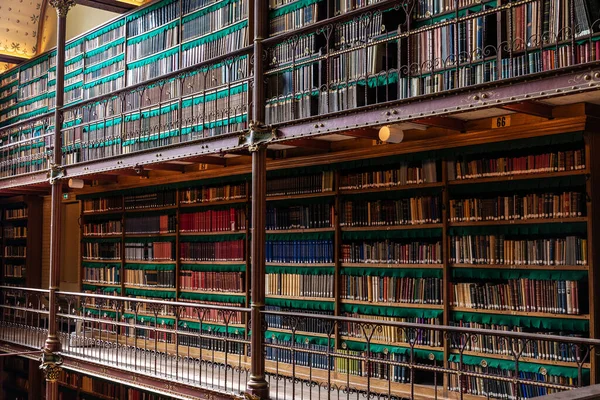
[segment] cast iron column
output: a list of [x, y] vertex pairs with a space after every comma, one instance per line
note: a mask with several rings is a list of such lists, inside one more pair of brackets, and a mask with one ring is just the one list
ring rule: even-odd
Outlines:
[[[263, 315], [261, 311], [265, 308], [265, 237], [266, 191], [266, 145], [251, 140], [253, 144], [249, 147], [252, 154], [252, 200], [251, 213], [252, 225], [251, 248], [251, 331], [251, 370], [250, 378], [247, 384], [247, 392], [255, 398], [264, 399], [269, 399], [269, 388], [265, 378]], [[256, 1], [254, 5], [254, 50], [253, 55], [254, 61], [253, 68], [254, 81], [253, 90], [253, 120], [250, 127], [251, 131], [258, 127], [263, 126], [265, 119], [265, 94], [262, 82], [264, 78], [263, 61], [263, 48], [262, 41], [265, 36], [267, 24], [267, 1]]]
[[57, 307], [56, 292], [59, 288], [60, 278], [60, 249], [62, 184], [59, 178], [61, 173], [62, 155], [61, 129], [63, 121], [64, 85], [66, 18], [68, 12], [75, 4], [75, 0], [49, 0], [50, 5], [56, 9], [57, 15], [57, 40], [55, 101], [53, 158], [50, 170], [51, 196], [50, 258], [48, 334], [43, 351], [41, 368], [44, 370], [46, 378], [46, 400], [58, 400], [58, 387], [57, 380], [60, 374], [61, 356], [57, 353], [61, 352], [61, 344], [57, 334]]

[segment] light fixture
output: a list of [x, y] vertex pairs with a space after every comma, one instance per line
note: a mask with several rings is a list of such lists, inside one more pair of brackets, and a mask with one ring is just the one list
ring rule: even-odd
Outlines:
[[84, 181], [81, 179], [75, 179], [71, 178], [68, 182], [68, 187], [71, 188], [76, 189], [80, 189], [84, 187]]
[[404, 138], [404, 133], [402, 129], [396, 126], [392, 125], [387, 125], [380, 128], [378, 136], [380, 141], [387, 143], [401, 143]]

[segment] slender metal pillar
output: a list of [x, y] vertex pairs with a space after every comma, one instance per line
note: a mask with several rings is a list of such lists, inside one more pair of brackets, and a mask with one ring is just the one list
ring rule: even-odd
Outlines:
[[66, 17], [68, 12], [75, 4], [75, 0], [49, 0], [50, 5], [56, 9], [57, 15], [57, 41], [55, 101], [54, 128], [53, 160], [50, 171], [51, 195], [50, 259], [48, 333], [43, 352], [41, 369], [43, 369], [46, 377], [46, 400], [58, 400], [58, 386], [57, 379], [59, 378], [62, 361], [60, 356], [61, 344], [57, 334], [57, 308], [56, 293], [59, 289], [60, 279], [60, 253], [62, 184], [60, 180], [62, 159], [62, 149], [61, 130], [63, 121], [64, 89], [65, 50], [66, 32]]
[[265, 37], [267, 24], [267, 1], [259, 1], [254, 3], [254, 74], [252, 118], [250, 138], [252, 157], [252, 202], [251, 211], [252, 225], [251, 248], [251, 328], [252, 332], [251, 343], [251, 370], [250, 378], [247, 384], [247, 393], [254, 398], [263, 399], [269, 399], [269, 388], [265, 376], [265, 363], [263, 317], [261, 313], [265, 306], [265, 252], [266, 178], [266, 144], [254, 140], [258, 139], [252, 132], [263, 126], [265, 119], [265, 91], [262, 83], [264, 76], [264, 62], [262, 41]]

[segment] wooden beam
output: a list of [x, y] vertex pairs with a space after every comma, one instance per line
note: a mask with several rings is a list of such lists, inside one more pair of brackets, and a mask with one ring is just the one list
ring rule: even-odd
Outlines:
[[281, 142], [281, 144], [293, 146], [297, 147], [313, 149], [329, 151], [331, 150], [331, 143], [326, 141], [314, 139], [295, 139]]
[[226, 159], [222, 157], [206, 156], [195, 156], [197, 157], [192, 157], [183, 159], [182, 161], [190, 162], [200, 164], [206, 164], [213, 165], [226, 166]]
[[445, 117], [437, 117], [433, 116], [435, 117], [430, 117], [418, 119], [410, 122], [414, 123], [446, 129], [462, 132], [465, 132], [466, 130], [465, 122], [461, 120], [455, 118]]
[[178, 164], [160, 163], [156, 163], [158, 164], [154, 164], [144, 165], [144, 169], [147, 170], [170, 171], [171, 171], [183, 173], [185, 172], [185, 165]]
[[24, 62], [28, 60], [27, 58], [16, 56], [5, 54], [0, 54], [0, 63], [17, 64], [23, 63]]
[[108, 174], [94, 174], [86, 176], [83, 179], [86, 183], [95, 181], [99, 181], [117, 183], [118, 181], [118, 175]]
[[339, 135], [340, 134], [357, 138], [360, 138], [372, 140], [378, 140], [379, 129], [369, 128], [362, 128], [360, 129], [344, 131], [339, 132]]
[[114, 0], [77, 0], [78, 4], [89, 7], [106, 11], [117, 13], [125, 13], [137, 7], [136, 5], [122, 2]]
[[548, 119], [553, 119], [553, 107], [549, 105], [543, 104], [538, 102], [528, 101], [517, 103], [504, 105], [500, 107], [501, 109], [513, 111], [525, 114], [541, 117]]

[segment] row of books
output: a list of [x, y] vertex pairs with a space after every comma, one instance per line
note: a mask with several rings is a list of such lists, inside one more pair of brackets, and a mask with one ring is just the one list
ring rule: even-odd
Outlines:
[[[479, 365], [475, 365], [463, 364], [462, 370], [474, 373], [492, 375], [507, 378], [502, 380], [486, 379], [470, 376], [459, 377], [454, 374], [450, 374], [449, 390], [457, 392], [461, 390], [465, 393], [477, 396], [486, 396], [490, 398], [513, 399], [519, 398], [526, 399], [542, 396], [556, 392], [558, 390], [542, 386], [522, 384], [513, 384], [512, 378], [515, 372], [495, 367], [483, 367]], [[552, 384], [576, 386], [577, 382], [576, 379], [538, 373], [520, 371], [518, 376], [522, 379], [526, 379], [541, 382], [547, 382]], [[458, 362], [450, 362], [448, 367], [454, 370], [460, 370], [461, 366]]]
[[179, 16], [179, 12], [180, 6], [179, 1], [172, 1], [159, 8], [149, 11], [137, 16], [133, 19], [130, 19], [127, 24], [127, 34], [129, 38], [152, 30], [163, 25]]
[[[224, 322], [222, 310], [218, 308], [204, 308], [200, 305], [207, 305], [225, 307], [239, 307], [242, 305], [238, 303], [217, 302], [192, 300], [185, 299], [186, 303], [196, 303], [201, 306], [190, 306], [181, 308], [181, 317], [204, 323], [209, 322]], [[243, 314], [241, 311], [231, 313], [230, 318], [230, 324], [243, 324]]]
[[476, 0], [421, 0], [416, 3], [415, 16], [417, 18], [425, 18], [444, 13], [454, 11], [456, 7], [460, 8], [464, 8], [475, 4], [479, 4], [480, 2]]
[[271, 273], [266, 275], [266, 280], [265, 291], [267, 295], [287, 296], [296, 297], [333, 297], [334, 293], [334, 277], [331, 275], [315, 275], [297, 274]]
[[509, 196], [499, 196], [495, 198], [484, 199], [476, 198], [450, 200], [449, 217], [451, 222], [478, 221], [492, 221], [511, 220], [557, 218], [580, 217], [585, 215], [585, 205], [582, 194], [578, 192], [564, 192], [558, 193], [528, 194], [524, 195], [516, 194]]
[[93, 267], [83, 267], [83, 273], [82, 280], [86, 282], [95, 283], [118, 284], [121, 282], [120, 276], [121, 270], [121, 266], [111, 265], [103, 265], [105, 266]]
[[3, 230], [4, 238], [8, 239], [27, 238], [27, 226], [6, 226]]
[[334, 211], [334, 207], [328, 203], [316, 203], [318, 204], [298, 205], [286, 206], [268, 205], [266, 215], [266, 230], [312, 229], [315, 228], [330, 228], [335, 218]]
[[192, 204], [208, 202], [226, 201], [246, 198], [246, 183], [241, 183], [235, 184], [228, 184], [223, 186], [213, 187], [206, 187], [206, 186], [194, 188], [190, 188], [180, 191], [180, 200], [181, 204]]
[[83, 213], [103, 212], [107, 211], [116, 210], [122, 209], [123, 205], [121, 197], [104, 197], [102, 198], [88, 199], [84, 199], [82, 202]]
[[127, 62], [132, 62], [136, 60], [144, 58], [152, 54], [155, 54], [170, 48], [178, 44], [179, 40], [179, 26], [176, 25], [169, 29], [154, 31], [149, 37], [142, 41], [128, 41], [127, 48]]
[[333, 263], [333, 240], [322, 239], [324, 240], [278, 240], [280, 241], [267, 240], [265, 248], [266, 254], [266, 262], [277, 263]]
[[363, 263], [367, 264], [372, 263], [395, 264], [440, 264], [442, 261], [442, 246], [440, 242], [430, 243], [420, 242], [403, 243], [385, 240], [387, 241], [361, 242], [344, 243], [341, 247], [341, 258], [343, 263]]
[[[376, 326], [373, 332], [372, 339], [393, 343], [393, 342], [406, 343], [410, 340], [414, 340], [415, 344], [420, 345], [437, 347], [441, 346], [442, 333], [431, 329], [426, 329], [426, 325], [440, 325], [440, 318], [393, 317], [373, 315], [369, 315], [357, 313], [349, 313], [347, 312], [342, 315], [348, 317], [381, 321], [382, 325]], [[365, 333], [360, 324], [351, 322], [342, 322], [340, 325], [340, 335], [358, 338], [364, 338]], [[423, 325], [423, 329], [416, 329], [415, 333], [404, 329], [400, 330], [394, 327], [382, 324], [386, 322], [391, 322], [410, 323]]]
[[5, 257], [16, 258], [26, 258], [27, 254], [27, 246], [9, 245], [5, 245], [4, 248], [4, 255]]
[[211, 232], [232, 231], [245, 230], [247, 218], [245, 208], [231, 208], [223, 210], [211, 210], [193, 213], [181, 214], [179, 226], [180, 232]]
[[302, 310], [291, 308], [276, 306], [270, 306], [268, 305], [264, 307], [266, 311], [287, 312], [300, 312], [306, 315], [305, 318], [298, 320], [293, 320], [281, 315], [277, 315], [265, 314], [265, 320], [270, 328], [290, 330], [294, 325], [297, 331], [326, 334], [333, 334], [333, 324], [319, 317], [320, 315], [325, 316], [333, 316], [333, 311], [322, 311]]
[[333, 191], [334, 171], [323, 171], [322, 173], [299, 176], [291, 176], [283, 178], [267, 179], [267, 186], [266, 190], [267, 196], [286, 196], [299, 194], [322, 193]]
[[[295, 363], [295, 365], [315, 368], [320, 369], [333, 369], [334, 364], [333, 357], [326, 355], [328, 351], [333, 352], [328, 346], [308, 343], [293, 343], [294, 350], [290, 348], [292, 344], [289, 340], [282, 340], [275, 337], [270, 338], [266, 336], [265, 341], [265, 359], [287, 364]], [[287, 348], [276, 348], [272, 346], [282, 346]], [[299, 351], [295, 349], [302, 349], [310, 351]]]
[[[182, 45], [181, 62], [181, 67], [184, 68], [221, 56], [221, 55], [233, 52], [243, 47], [247, 46], [249, 39], [248, 34], [248, 30], [246, 21], [242, 21], [232, 25], [221, 29], [221, 31], [226, 29], [231, 32], [225, 35], [218, 35], [218, 37], [210, 41], [205, 40], [201, 37], [197, 39], [193, 39], [187, 42]], [[218, 29], [215, 33], [219, 33]]]
[[[223, 352], [227, 351], [230, 354], [235, 354], [240, 355], [245, 353], [245, 345], [239, 342], [227, 341], [224, 340], [225, 333], [217, 332], [210, 329], [203, 331], [203, 334], [210, 333], [211, 336], [215, 336], [215, 339], [204, 337], [198, 337], [199, 330], [186, 327], [188, 328], [181, 329], [190, 333], [190, 335], [179, 335], [179, 344], [208, 350], [205, 354], [212, 352]], [[234, 339], [243, 340], [243, 334], [234, 332], [227, 334], [229, 338]]]
[[[392, 353], [388, 354], [371, 352], [369, 355], [369, 361], [365, 360], [366, 352], [347, 350], [338, 350], [338, 354], [343, 354], [336, 357], [336, 364], [338, 373], [368, 377], [402, 383], [407, 383], [411, 381], [411, 373], [409, 368], [405, 366], [388, 364], [389, 362], [408, 363], [410, 360], [410, 356], [401, 354]], [[378, 362], [377, 360], [383, 360]]]
[[[536, 340], [528, 339], [518, 342], [523, 348], [522, 356], [535, 359], [569, 362], [575, 362], [580, 361], [583, 354], [574, 346], [566, 346], [559, 342], [544, 340]], [[475, 334], [473, 340], [465, 340], [465, 337], [451, 336], [452, 348], [482, 353], [510, 356], [512, 355], [513, 348], [510, 341], [500, 336], [480, 334]], [[452, 322], [451, 325], [464, 328], [481, 329], [485, 329], [497, 331], [516, 332], [524, 332], [523, 328], [518, 326], [509, 327], [505, 325], [487, 324], [461, 321], [459, 322]], [[561, 336], [575, 336], [571, 333], [563, 332], [535, 332], [542, 334], [549, 334]]]
[[579, 302], [579, 285], [577, 281], [553, 280], [537, 280], [524, 278], [508, 280], [508, 283], [453, 283], [452, 286], [450, 303], [456, 307], [463, 307], [475, 309], [481, 309], [559, 314], [571, 314], [575, 315], [580, 313]]
[[[331, 72], [329, 76], [330, 84], [346, 84], [351, 85], [357, 81], [363, 79], [368, 76], [376, 76], [385, 72], [386, 61], [395, 59], [386, 57], [387, 53], [387, 48], [385, 44], [371, 44], [365, 49], [359, 49], [341, 54], [330, 58], [329, 63]], [[302, 85], [298, 88], [304, 88]], [[345, 40], [344, 36], [340, 37]]]
[[28, 211], [27, 207], [22, 207], [24, 208], [6, 209], [5, 212], [5, 220], [24, 218], [28, 216]]
[[245, 288], [243, 274], [240, 272], [226, 272], [204, 271], [180, 271], [180, 290], [196, 290], [222, 292], [243, 292]]
[[239, 240], [233, 240], [218, 242], [202, 242], [180, 243], [180, 259], [186, 261], [239, 261], [244, 260], [245, 254], [245, 240], [241, 239]]
[[125, 269], [125, 285], [142, 286], [149, 286], [165, 288], [175, 288], [175, 271], [170, 271], [160, 270], [156, 271], [150, 270], [137, 270]]
[[195, 14], [185, 18], [182, 31], [182, 42], [199, 37], [218, 30], [224, 27], [229, 26], [248, 18], [248, 1], [244, 0], [235, 0], [237, 1], [225, 2], [223, 6], [218, 8], [212, 12], [203, 12]]
[[474, 235], [470, 236], [451, 236], [450, 241], [450, 263], [479, 264], [530, 265], [588, 265], [588, 244], [586, 239], [573, 236], [568, 236], [564, 238], [533, 239], [523, 240], [507, 239], [504, 235]]
[[318, 112], [314, 106], [315, 100], [312, 96], [312, 91], [299, 96], [288, 95], [287, 96], [272, 98], [268, 100], [265, 106], [265, 115], [266, 123], [271, 124], [310, 117]]
[[317, 2], [284, 14], [269, 18], [269, 31], [271, 35], [297, 29], [309, 24], [316, 22], [319, 16], [319, 9], [320, 4]]
[[126, 77], [128, 85], [136, 85], [139, 83], [147, 81], [163, 75], [168, 74], [179, 69], [179, 55], [177, 51], [179, 49], [175, 48], [163, 53], [163, 58], [160, 58], [151, 63], [147, 63], [142, 60], [138, 61], [143, 65], [137, 65], [133, 64], [127, 68]]
[[83, 236], [94, 236], [117, 235], [122, 235], [122, 225], [121, 220], [109, 220], [111, 221], [97, 222], [90, 222], [82, 224], [83, 232]]
[[176, 191], [163, 191], [161, 192], [147, 194], [129, 195], [125, 196], [124, 200], [125, 210], [134, 210], [148, 208], [156, 208], [174, 206], [176, 205]]
[[89, 242], [84, 242], [83, 244], [82, 255], [83, 259], [90, 260], [121, 260], [121, 243], [111, 243]]
[[173, 242], [155, 242], [151, 243], [125, 243], [125, 259], [127, 260], [150, 261], [173, 260], [175, 255], [174, 244]]
[[357, 226], [382, 226], [407, 225], [433, 223], [439, 223], [441, 219], [441, 213], [440, 200], [439, 196], [427, 196], [423, 197], [407, 198], [395, 200], [358, 201], [346, 200], [341, 203], [340, 225], [350, 227]]
[[340, 190], [353, 190], [373, 188], [390, 187], [417, 184], [438, 182], [437, 165], [436, 161], [432, 160], [427, 160], [417, 164], [410, 164], [401, 162], [397, 168], [374, 171], [363, 171], [351, 172], [341, 175], [340, 180]]
[[304, 58], [315, 54], [317, 43], [317, 37], [314, 33], [309, 35], [298, 37], [293, 43], [293, 45], [284, 42], [268, 49], [269, 55], [268, 61], [270, 65], [281, 65], [290, 62], [294, 60], [299, 61]]
[[22, 278], [26, 277], [26, 266], [24, 265], [18, 265], [20, 264], [15, 265], [7, 263], [4, 263], [4, 269], [3, 267], [4, 273], [4, 277], [18, 278]]
[[585, 152], [581, 149], [575, 150], [560, 151], [549, 153], [525, 156], [505, 157], [470, 159], [472, 160], [465, 159], [448, 162], [448, 180], [469, 179], [527, 174], [582, 170], [586, 168]]
[[153, 216], [133, 217], [128, 216], [125, 220], [125, 233], [130, 234], [141, 234], [164, 233], [170, 233], [176, 231], [177, 224], [175, 215], [157, 215]]
[[442, 282], [441, 278], [380, 277], [376, 276], [355, 276], [341, 275], [341, 298], [346, 299], [363, 301], [367, 301], [371, 303], [400, 303], [423, 304], [441, 304], [443, 291]]

